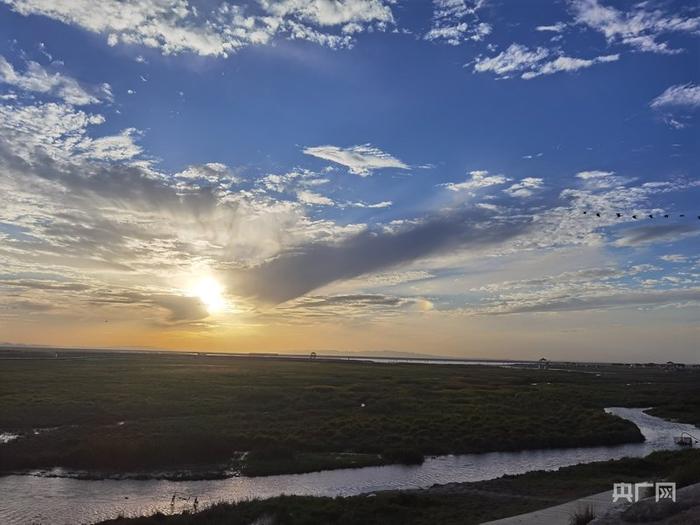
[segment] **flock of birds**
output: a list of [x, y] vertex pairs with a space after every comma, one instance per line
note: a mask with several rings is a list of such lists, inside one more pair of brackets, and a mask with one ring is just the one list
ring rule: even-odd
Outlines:
[[[647, 218], [649, 219], [662, 218], [666, 219], [673, 218], [674, 216], [673, 214], [667, 214], [669, 213], [661, 215], [659, 214], [656, 215], [652, 214], [632, 214], [631, 218], [635, 220]], [[597, 217], [602, 217], [602, 212], [596, 212], [582, 211], [583, 215], [594, 215]], [[687, 216], [681, 212], [680, 214], [674, 215], [678, 218], [684, 218]], [[615, 214], [617, 218], [622, 218], [624, 214], [617, 212]], [[700, 220], [700, 215], [698, 215], [696, 219]]]

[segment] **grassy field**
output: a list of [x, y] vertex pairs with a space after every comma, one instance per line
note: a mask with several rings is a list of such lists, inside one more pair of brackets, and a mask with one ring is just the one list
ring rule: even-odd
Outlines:
[[687, 450], [680, 452], [657, 452], [647, 457], [604, 462], [568, 467], [555, 472], [535, 472], [480, 482], [444, 485], [429, 489], [378, 493], [372, 497], [364, 496], [337, 498], [286, 496], [266, 500], [217, 505], [200, 513], [170, 516], [158, 515], [133, 519], [120, 519], [108, 521], [103, 525], [149, 525], [162, 523], [168, 525], [248, 525], [252, 523], [271, 525], [314, 525], [325, 524], [348, 525], [471, 525], [556, 505], [584, 496], [611, 489], [614, 482], [624, 481], [630, 483], [668, 479], [680, 481], [680, 486], [700, 481], [700, 450]]
[[250, 475], [305, 471], [388, 462], [416, 462], [424, 454], [460, 453], [535, 448], [610, 444], [641, 440], [639, 430], [627, 421], [602, 413], [603, 406], [656, 407], [656, 413], [700, 424], [700, 371], [668, 372], [656, 369], [631, 369], [613, 366], [566, 371], [471, 366], [396, 364], [167, 355], [61, 353], [61, 358], [10, 359], [22, 354], [7, 352], [0, 361], [0, 432], [18, 432], [23, 437], [0, 447], [0, 472], [60, 466], [91, 471], [97, 474], [120, 472], [191, 471], [192, 477], [224, 475], [223, 467], [238, 469]]

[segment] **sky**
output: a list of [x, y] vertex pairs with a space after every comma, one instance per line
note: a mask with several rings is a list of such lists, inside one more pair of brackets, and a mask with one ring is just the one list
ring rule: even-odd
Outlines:
[[217, 0], [0, 0], [0, 343], [243, 352], [400, 352], [459, 357], [599, 361], [700, 361], [700, 8], [695, 1], [527, 0], [251, 0], [243, 3]]

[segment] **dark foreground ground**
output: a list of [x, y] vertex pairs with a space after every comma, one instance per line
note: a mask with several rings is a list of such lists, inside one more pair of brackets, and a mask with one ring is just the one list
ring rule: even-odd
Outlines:
[[196, 514], [184, 514], [173, 516], [157, 515], [133, 519], [116, 519], [103, 523], [113, 525], [150, 525], [162, 523], [168, 525], [329, 525], [468, 525], [519, 514], [563, 503], [577, 498], [611, 489], [614, 482], [652, 482], [663, 479], [675, 480], [681, 487], [700, 481], [700, 450], [687, 450], [680, 452], [658, 452], [646, 457], [596, 463], [564, 468], [555, 472], [536, 472], [481, 482], [452, 484], [421, 490], [388, 492], [345, 498], [331, 498], [288, 496], [236, 504], [220, 504]]
[[171, 355], [138, 355], [73, 352], [22, 353], [5, 351], [0, 356], [0, 432], [14, 432], [22, 437], [0, 447], [0, 473], [57, 467], [85, 471], [89, 477], [138, 472], [149, 477], [168, 471], [171, 477], [213, 477], [224, 475], [224, 466], [251, 475], [305, 471], [391, 462], [418, 462], [424, 454], [458, 453], [613, 444], [643, 439], [635, 425], [603, 412], [605, 406], [656, 407], [653, 413], [700, 425], [700, 370], [632, 369], [620, 366], [580, 367], [564, 371], [471, 366], [372, 363]]

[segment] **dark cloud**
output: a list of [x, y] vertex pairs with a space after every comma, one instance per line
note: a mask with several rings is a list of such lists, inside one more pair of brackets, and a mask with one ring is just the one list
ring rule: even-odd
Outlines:
[[43, 290], [77, 291], [84, 291], [90, 288], [88, 285], [80, 283], [33, 280], [19, 279], [21, 280], [4, 279], [0, 279], [0, 285]]
[[126, 291], [122, 292], [98, 291], [93, 294], [91, 302], [95, 304], [110, 304], [136, 306], [158, 306], [168, 311], [167, 321], [175, 323], [198, 321], [210, 316], [206, 307], [199, 298], [169, 294], [152, 294]]
[[200, 299], [192, 297], [188, 297], [173, 295], [160, 294], [151, 296], [149, 299], [152, 303], [168, 310], [169, 314], [168, 320], [172, 322], [191, 321], [195, 321], [203, 319], [209, 316], [207, 309]]
[[343, 306], [399, 306], [406, 303], [407, 299], [379, 294], [350, 294], [346, 295], [339, 295], [323, 297], [312, 297], [296, 306], [303, 308], [317, 308]]
[[94, 206], [96, 199], [107, 201], [111, 207], [144, 212], [168, 212], [173, 214], [190, 213], [195, 217], [210, 212], [217, 204], [216, 189], [212, 186], [202, 186], [195, 189], [178, 191], [170, 182], [137, 165], [97, 162], [59, 162], [38, 147], [34, 150], [32, 163], [13, 153], [11, 144], [0, 139], [0, 159], [3, 169], [8, 173], [19, 173], [26, 177], [24, 181], [30, 181], [32, 176], [59, 184], [69, 191], [60, 196], [67, 202], [79, 203], [84, 198], [91, 199]]
[[233, 273], [231, 290], [240, 295], [254, 297], [264, 302], [277, 304], [299, 297], [315, 289], [335, 281], [359, 276], [432, 255], [467, 248], [476, 250], [496, 245], [513, 238], [527, 230], [531, 222], [530, 218], [496, 219], [488, 212], [478, 209], [464, 209], [429, 218], [396, 231], [365, 231], [340, 242], [331, 244], [311, 244], [282, 254], [276, 258], [255, 267]]
[[616, 245], [621, 246], [634, 246], [647, 244], [657, 242], [671, 242], [683, 238], [700, 234], [700, 228], [694, 225], [688, 224], [670, 224], [668, 225], [654, 225], [631, 228], [623, 232], [623, 235], [616, 240]]
[[53, 309], [54, 307], [50, 304], [44, 302], [40, 302], [28, 300], [15, 300], [17, 301], [12, 301], [2, 304], [0, 304], [0, 308], [3, 308], [13, 310], [18, 310], [28, 312], [45, 312]]

